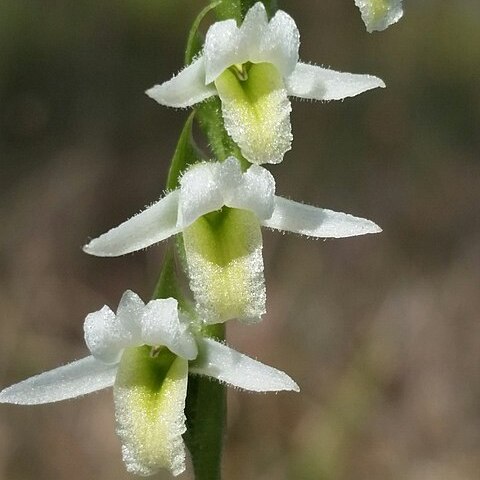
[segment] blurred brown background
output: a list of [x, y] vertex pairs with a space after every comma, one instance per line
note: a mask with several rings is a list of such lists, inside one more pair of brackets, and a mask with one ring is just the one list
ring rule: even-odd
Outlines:
[[[229, 340], [235, 347], [287, 372], [302, 386], [301, 394], [257, 395], [230, 391], [228, 438], [224, 462], [225, 480], [478, 480], [480, 469], [480, 82], [480, 4], [475, 0], [405, 2], [405, 19], [385, 32], [368, 35], [352, 0], [283, 1], [279, 3], [296, 19], [302, 35], [301, 58], [344, 71], [375, 74], [385, 79], [388, 89], [369, 92], [354, 99], [326, 104], [293, 101], [294, 147], [280, 166], [272, 167], [279, 194], [373, 219], [385, 229], [382, 235], [325, 242], [265, 231], [265, 256], [269, 311], [261, 325], [250, 327], [230, 323]], [[204, 2], [196, 0], [59, 0], [1, 0], [0, 5], [0, 317], [0, 383], [1, 387], [87, 354], [82, 338], [83, 317], [106, 303], [115, 308], [122, 292], [129, 287], [148, 299], [162, 258], [163, 246], [118, 259], [99, 259], [82, 254], [81, 244], [138, 211], [161, 194], [170, 157], [187, 112], [159, 107], [142, 92], [180, 69], [187, 29]], [[114, 430], [111, 391], [78, 400], [39, 407], [0, 406], [0, 478], [9, 480], [96, 479], [127, 479]]]

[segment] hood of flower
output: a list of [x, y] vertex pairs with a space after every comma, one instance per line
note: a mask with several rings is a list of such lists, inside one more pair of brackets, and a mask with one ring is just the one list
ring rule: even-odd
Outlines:
[[210, 85], [224, 71], [232, 65], [241, 65], [247, 62], [258, 63], [272, 63], [285, 78], [293, 71], [298, 61], [298, 56], [300, 41], [299, 31], [294, 21], [288, 14], [281, 10], [277, 11], [273, 18], [269, 21], [265, 8], [261, 2], [257, 2], [247, 13], [241, 26], [237, 26], [235, 20], [227, 20], [215, 23], [209, 29], [206, 36], [204, 48], [205, 68], [205, 83]]
[[153, 300], [145, 305], [138, 295], [131, 291], [126, 291], [121, 300], [116, 314], [106, 306], [100, 310], [87, 316], [84, 323], [85, 341], [93, 356], [104, 363], [114, 364], [119, 362], [125, 348], [145, 345], [156, 347], [166, 346], [170, 351], [179, 356], [188, 359], [194, 359], [197, 354], [197, 348], [193, 334], [189, 330], [188, 321], [179, 311], [177, 301], [173, 298]]
[[185, 172], [180, 181], [180, 193], [178, 210], [177, 225], [183, 229], [205, 214], [221, 209], [223, 206], [252, 211], [261, 222], [271, 217], [274, 209], [275, 183], [273, 176], [264, 168], [253, 164], [246, 172], [242, 171], [240, 163], [235, 157], [230, 157], [223, 162], [207, 162], [195, 165]]

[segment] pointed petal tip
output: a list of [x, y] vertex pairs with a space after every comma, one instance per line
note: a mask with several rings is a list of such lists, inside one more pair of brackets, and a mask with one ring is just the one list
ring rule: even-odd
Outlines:
[[85, 253], [92, 255], [94, 255], [90, 243], [92, 242], [89, 242], [82, 247], [82, 251]]
[[168, 94], [169, 92], [165, 89], [163, 85], [158, 84], [148, 89], [144, 92], [147, 96], [161, 105], [169, 107], [186, 108], [190, 105], [185, 105], [180, 101], [175, 102], [169, 98]]
[[299, 62], [292, 73], [286, 80], [286, 85], [289, 95], [297, 97], [322, 101], [341, 100], [346, 98], [355, 96], [375, 88], [385, 88], [385, 84], [383, 80], [373, 75], [365, 74], [357, 74], [338, 71], [306, 63]]
[[370, 234], [375, 234], [380, 233], [384, 230], [375, 223], [375, 222], [362, 218], [349, 215], [355, 222], [348, 231], [343, 232], [343, 234], [339, 235], [338, 238], [345, 238]]
[[363, 229], [362, 233], [358, 233], [357, 235], [366, 234], [375, 234], [383, 232], [383, 229], [378, 225], [375, 222], [368, 220], [365, 219], [363, 225], [362, 224]]
[[144, 92], [146, 95], [154, 100], [156, 100], [155, 97], [155, 92], [157, 88], [160, 85], [153, 85], [155, 86], [151, 87]]
[[378, 77], [373, 77], [376, 79], [377, 83], [377, 87], [382, 88], [386, 88], [386, 85], [384, 81]]
[[378, 233], [382, 231], [380, 227], [373, 222], [369, 220], [344, 213], [320, 208], [286, 199], [282, 197], [276, 196], [274, 213], [270, 219], [262, 222], [263, 226], [283, 231], [296, 233], [316, 238], [344, 238], [374, 233]]
[[[386, 88], [386, 85], [384, 81], [380, 78], [374, 75], [364, 75], [365, 79], [366, 80], [364, 84], [363, 91], [364, 92], [375, 89], [376, 88]], [[356, 75], [360, 76], [362, 74], [356, 74]]]
[[116, 256], [115, 254], [107, 252], [102, 247], [102, 242], [97, 240], [101, 238], [99, 236], [99, 238], [92, 240], [88, 243], [83, 246], [82, 248], [83, 252], [93, 256], [100, 257], [111, 257]]
[[283, 391], [288, 392], [293, 392], [298, 393], [300, 392], [300, 388], [298, 384], [287, 374], [284, 372], [280, 372], [284, 374], [283, 381], [281, 386], [279, 385], [277, 389], [272, 390], [270, 391], [277, 392]]
[[259, 393], [287, 391], [293, 391], [298, 392], [300, 389], [293, 379], [284, 372], [264, 364], [234, 350], [226, 345], [208, 338], [199, 338], [200, 355], [189, 367], [189, 373], [209, 376], [221, 382], [240, 389]]
[[205, 100], [210, 97], [216, 94], [214, 86], [210, 85], [206, 77], [205, 66], [203, 57], [199, 56], [189, 65], [172, 78], [164, 83], [155, 85], [145, 92], [148, 96], [160, 104], [165, 106], [179, 108], [186, 108]]

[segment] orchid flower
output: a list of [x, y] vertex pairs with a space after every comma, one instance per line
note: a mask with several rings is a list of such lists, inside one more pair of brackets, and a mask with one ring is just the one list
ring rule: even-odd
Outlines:
[[403, 15], [402, 0], [355, 0], [355, 3], [360, 10], [362, 18], [366, 26], [368, 32], [379, 31], [385, 30], [387, 28], [391, 25], [399, 21]]
[[237, 158], [229, 157], [226, 161], [196, 164], [188, 169], [180, 180], [180, 187], [165, 196], [142, 212], [90, 242], [84, 248], [84, 252], [98, 256], [117, 256], [140, 250], [182, 231], [191, 286], [201, 316], [211, 323], [218, 323], [234, 317], [246, 321], [257, 321], [265, 311], [265, 285], [263, 272], [262, 241], [260, 226], [296, 233], [318, 238], [339, 238], [381, 232], [380, 228], [373, 222], [346, 214], [303, 204], [275, 195], [275, 182], [273, 177], [264, 167], [253, 165], [244, 173]]
[[260, 363], [212, 339], [195, 335], [190, 329], [191, 321], [179, 311], [177, 301], [173, 298], [149, 301], [146, 305], [134, 292], [126, 291], [121, 299], [116, 315], [106, 306], [86, 317], [84, 326], [86, 343], [92, 355], [20, 382], [0, 392], [0, 402], [27, 405], [50, 403], [76, 397], [113, 386], [117, 432], [122, 442], [122, 455], [128, 471], [142, 475], [150, 475], [165, 467], [176, 476], [185, 470], [185, 450], [182, 435], [186, 430], [184, 410], [187, 391], [188, 374], [206, 375], [238, 388], [258, 392], [290, 390], [300, 391], [295, 382], [285, 373]]
[[290, 119], [291, 106], [288, 96], [317, 100], [338, 100], [353, 96], [377, 87], [385, 87], [384, 82], [375, 76], [339, 72], [317, 66], [299, 62], [299, 52], [300, 38], [298, 29], [293, 19], [286, 12], [279, 10], [269, 22], [263, 3], [257, 2], [247, 13], [240, 28], [233, 19], [217, 22], [208, 29], [202, 54], [171, 80], [147, 90], [148, 95], [162, 105], [182, 108], [191, 106], [216, 95], [220, 97], [225, 127], [228, 133], [240, 148], [242, 154], [249, 162], [257, 164], [281, 162], [285, 153], [291, 148], [292, 137]]

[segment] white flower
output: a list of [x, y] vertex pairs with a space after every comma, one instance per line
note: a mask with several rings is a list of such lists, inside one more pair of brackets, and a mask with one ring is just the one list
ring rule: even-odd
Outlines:
[[173, 107], [188, 107], [215, 95], [220, 96], [226, 131], [239, 146], [246, 159], [256, 164], [281, 162], [286, 151], [290, 150], [292, 138], [290, 120], [291, 105], [288, 96], [319, 100], [337, 100], [353, 96], [374, 88], [385, 86], [382, 80], [374, 76], [345, 73], [299, 62], [299, 32], [293, 19], [283, 11], [278, 11], [269, 22], [263, 3], [257, 2], [247, 13], [243, 23], [239, 28], [233, 19], [215, 23], [208, 30], [202, 54], [176, 76], [164, 83], [149, 89], [146, 93], [160, 104]]
[[306, 205], [275, 195], [275, 182], [272, 175], [262, 167], [253, 164], [246, 172], [242, 172], [239, 161], [231, 156], [226, 161], [215, 163], [201, 163], [189, 168], [180, 181], [180, 188], [171, 192], [142, 212], [84, 246], [84, 252], [98, 256], [118, 256], [142, 249], [183, 231], [191, 287], [203, 318], [214, 324], [234, 317], [249, 321], [257, 321], [265, 311], [265, 288], [263, 272], [261, 225], [273, 229], [292, 232], [319, 238], [339, 238], [381, 232], [380, 228], [373, 222], [346, 214]]
[[176, 476], [185, 470], [185, 450], [182, 435], [186, 430], [184, 412], [188, 374], [206, 375], [236, 387], [257, 392], [299, 390], [295, 382], [283, 372], [262, 364], [212, 339], [194, 335], [190, 330], [188, 320], [179, 312], [176, 299], [151, 300], [147, 305], [133, 292], [125, 291], [115, 315], [107, 306], [87, 316], [84, 327], [86, 344], [93, 355], [25, 380], [0, 392], [0, 402], [27, 405], [49, 403], [76, 397], [113, 386], [117, 431], [122, 443], [122, 454], [128, 470], [136, 474], [150, 475], [165, 467]]
[[387, 28], [391, 25], [399, 21], [403, 15], [402, 0], [355, 0], [355, 3], [360, 10], [362, 18], [366, 26], [368, 32], [379, 31], [385, 30]]

